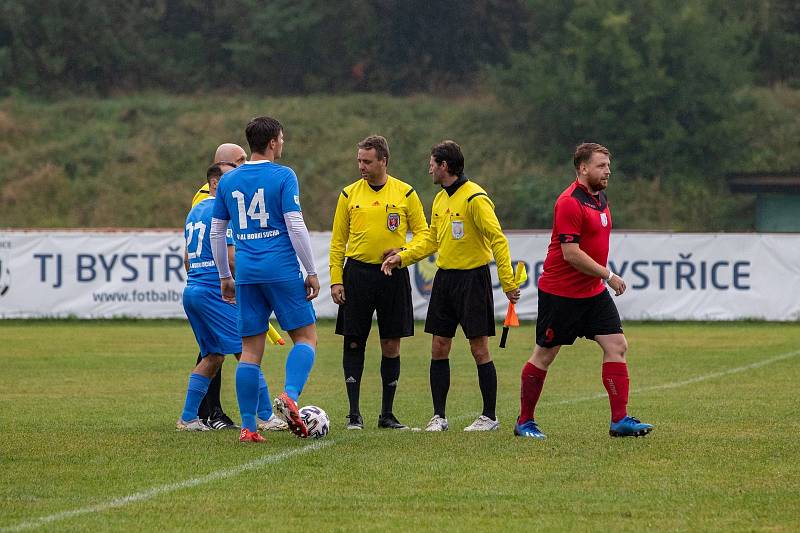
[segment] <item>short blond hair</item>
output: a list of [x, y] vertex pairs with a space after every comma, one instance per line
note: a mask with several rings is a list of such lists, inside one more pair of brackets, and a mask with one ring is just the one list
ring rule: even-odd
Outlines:
[[611, 157], [610, 151], [605, 147], [597, 143], [583, 143], [577, 146], [574, 154], [573, 161], [576, 170], [579, 170], [581, 164], [589, 161], [594, 153], [602, 153], [610, 157]]

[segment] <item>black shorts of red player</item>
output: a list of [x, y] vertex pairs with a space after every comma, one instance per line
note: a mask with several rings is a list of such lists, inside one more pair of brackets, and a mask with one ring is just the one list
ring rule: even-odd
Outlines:
[[595, 296], [587, 298], [571, 298], [558, 296], [538, 290], [538, 313], [536, 329], [536, 344], [542, 347], [547, 348], [563, 345], [571, 345], [579, 337], [584, 337], [591, 340], [596, 336], [623, 333], [621, 321], [617, 308], [608, 291], [604, 290]]

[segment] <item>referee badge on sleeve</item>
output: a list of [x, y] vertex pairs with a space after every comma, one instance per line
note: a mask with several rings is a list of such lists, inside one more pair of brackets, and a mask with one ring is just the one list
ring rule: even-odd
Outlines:
[[463, 221], [459, 220], [453, 220], [451, 223], [451, 230], [453, 239], [460, 240], [464, 235], [464, 225]]
[[399, 213], [388, 213], [387, 218], [387, 228], [391, 231], [395, 231], [399, 228], [400, 224], [400, 217]]

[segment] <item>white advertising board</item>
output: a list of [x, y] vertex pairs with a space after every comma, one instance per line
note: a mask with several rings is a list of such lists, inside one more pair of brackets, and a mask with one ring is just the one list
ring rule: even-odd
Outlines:
[[[184, 317], [181, 301], [185, 277], [183, 269], [183, 235], [177, 231], [30, 231], [0, 230], [0, 318], [63, 317], [97, 318], [120, 317], [163, 318]], [[623, 319], [682, 320], [732, 320], [750, 318], [783, 321], [800, 320], [800, 234], [689, 234], [616, 232], [612, 235], [609, 266], [627, 281], [629, 291], [615, 299]], [[522, 319], [536, 318], [537, 300], [536, 288], [549, 240], [549, 232], [510, 232], [509, 239], [513, 262], [525, 261], [530, 277], [516, 310]], [[335, 317], [336, 309], [329, 296], [328, 254], [329, 232], [314, 232], [311, 240], [323, 290], [314, 304], [319, 317]], [[416, 318], [425, 318], [427, 298], [435, 268], [431, 260], [410, 269]], [[499, 318], [505, 315], [506, 301], [493, 268], [496, 313]]]

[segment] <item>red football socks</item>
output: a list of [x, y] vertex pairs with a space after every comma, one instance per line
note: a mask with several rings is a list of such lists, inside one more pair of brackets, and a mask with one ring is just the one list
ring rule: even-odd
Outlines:
[[608, 394], [610, 405], [612, 422], [617, 422], [627, 415], [627, 408], [629, 389], [629, 377], [626, 362], [608, 362], [602, 364], [602, 380]]
[[518, 420], [518, 424], [534, 418], [534, 411], [542, 390], [547, 373], [547, 371], [540, 369], [527, 361], [521, 372], [521, 401], [520, 414]]

